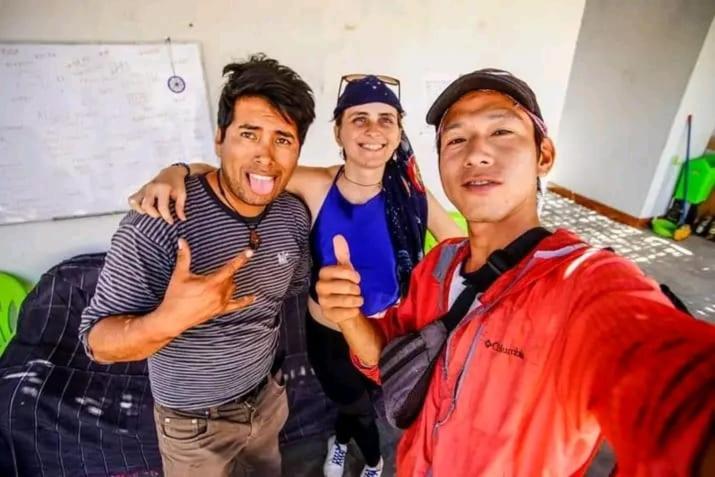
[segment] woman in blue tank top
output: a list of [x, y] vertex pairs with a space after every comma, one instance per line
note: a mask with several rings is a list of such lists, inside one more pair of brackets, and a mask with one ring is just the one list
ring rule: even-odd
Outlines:
[[[439, 240], [464, 234], [429, 192], [424, 189], [410, 144], [402, 128], [401, 120], [404, 113], [398, 97], [386, 82], [400, 84], [391, 78], [368, 75], [351, 75], [342, 78], [340, 88], [346, 83], [333, 113], [335, 138], [345, 164], [325, 168], [298, 166], [286, 188], [304, 200], [312, 214], [311, 248], [313, 263], [313, 274], [306, 323], [308, 356], [325, 393], [338, 407], [335, 435], [328, 440], [328, 452], [323, 469], [326, 477], [342, 476], [349, 440], [354, 438], [365, 459], [362, 476], [379, 477], [383, 468], [375, 416], [369, 394], [375, 385], [355, 369], [351, 362], [347, 344], [341, 333], [323, 317], [313, 288], [320, 267], [336, 263], [332, 240], [336, 234], [344, 235], [349, 245], [353, 265], [362, 277], [361, 289], [365, 301], [362, 310], [365, 315], [378, 319], [406, 293], [411, 271], [421, 258], [427, 227]], [[130, 205], [139, 212], [160, 215], [172, 197], [181, 197], [184, 192], [185, 167], [174, 166], [163, 170], [160, 175], [130, 198]], [[191, 173], [205, 173], [214, 169], [206, 164], [191, 164]]]

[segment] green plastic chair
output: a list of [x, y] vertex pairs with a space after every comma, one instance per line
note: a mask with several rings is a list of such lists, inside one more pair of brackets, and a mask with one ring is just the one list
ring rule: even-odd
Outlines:
[[[449, 214], [462, 230], [467, 234], [467, 226], [466, 221], [462, 215], [458, 211], [454, 211], [449, 213]], [[428, 231], [425, 238], [424, 253], [426, 254], [438, 243], [435, 237]]]
[[0, 356], [2, 355], [7, 345], [15, 334], [20, 309], [21, 305], [28, 293], [28, 286], [19, 279], [7, 273], [0, 272]]

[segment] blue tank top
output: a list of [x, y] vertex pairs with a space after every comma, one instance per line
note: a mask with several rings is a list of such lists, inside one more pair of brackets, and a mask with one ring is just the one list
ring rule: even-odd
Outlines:
[[311, 250], [313, 262], [313, 277], [311, 289], [312, 298], [316, 299], [314, 287], [321, 267], [337, 264], [332, 241], [335, 235], [340, 234], [344, 236], [349, 246], [352, 264], [361, 276], [360, 286], [364, 300], [361, 310], [366, 316], [378, 314], [396, 303], [399, 297], [399, 285], [397, 275], [397, 266], [386, 218], [384, 193], [382, 192], [363, 204], [352, 204], [343, 197], [338, 188], [336, 182], [342, 172], [342, 168], [338, 173], [319, 212], [311, 233]]

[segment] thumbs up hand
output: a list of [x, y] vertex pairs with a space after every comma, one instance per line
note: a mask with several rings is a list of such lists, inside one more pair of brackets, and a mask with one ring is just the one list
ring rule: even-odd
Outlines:
[[350, 259], [350, 255], [349, 246], [345, 238], [341, 235], [337, 235], [333, 237], [334, 253], [336, 257], [337, 263], [338, 265], [342, 265], [353, 269]]
[[234, 299], [235, 287], [233, 279], [235, 273], [242, 268], [253, 254], [253, 250], [246, 250], [229, 261], [213, 273], [206, 275], [193, 274], [190, 270], [191, 260], [191, 254], [188, 243], [183, 239], [179, 239], [176, 264], [160, 307], [164, 315], [172, 317], [172, 323], [167, 323], [167, 328], [171, 328], [171, 334], [176, 336], [187, 329], [220, 315], [235, 312], [251, 304], [256, 298], [252, 295]]
[[322, 267], [319, 273], [319, 279], [316, 285], [316, 290], [318, 297], [318, 301], [322, 309], [324, 317], [337, 325], [344, 321], [357, 317], [360, 313], [360, 308], [364, 303], [359, 286], [360, 276], [351, 264], [349, 247], [344, 237], [337, 234], [333, 239], [334, 250], [337, 261], [337, 265]]

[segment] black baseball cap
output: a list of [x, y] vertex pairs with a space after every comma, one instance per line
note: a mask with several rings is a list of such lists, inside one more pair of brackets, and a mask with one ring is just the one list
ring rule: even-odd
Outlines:
[[493, 68], [484, 68], [460, 77], [450, 84], [438, 97], [428, 111], [426, 118], [427, 123], [438, 128], [444, 115], [449, 108], [464, 95], [472, 91], [481, 90], [493, 90], [508, 95], [539, 120], [543, 127], [543, 118], [535, 94], [528, 84], [507, 71]]

